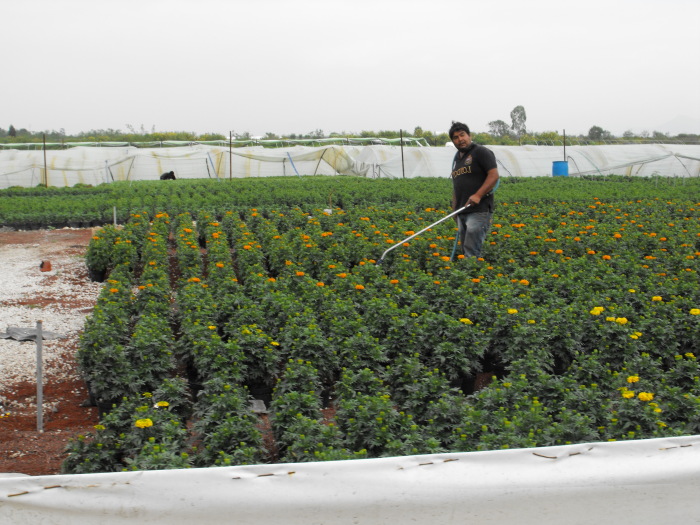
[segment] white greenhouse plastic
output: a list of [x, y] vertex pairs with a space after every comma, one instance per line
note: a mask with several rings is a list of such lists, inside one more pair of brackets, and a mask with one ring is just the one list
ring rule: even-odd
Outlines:
[[541, 448], [398, 457], [348, 461], [244, 466], [203, 469], [149, 471], [31, 477], [0, 474], [0, 522], [14, 525], [139, 524], [186, 525], [212, 523], [310, 525], [390, 525], [412, 523], [448, 525], [458, 524], [501, 525], [562, 525], [627, 523], [641, 525], [700, 523], [700, 435], [632, 441], [593, 443]]
[[[41, 184], [51, 186], [72, 186], [79, 183], [94, 185], [115, 181], [157, 180], [163, 172], [174, 171], [177, 178], [229, 178], [318, 175], [348, 175], [377, 178], [447, 177], [455, 150], [451, 147], [406, 147], [381, 145], [361, 146], [330, 145], [319, 147], [295, 146], [279, 148], [265, 148], [261, 146], [229, 148], [225, 146], [200, 144], [191, 146], [140, 148], [127, 145], [106, 147], [78, 147], [60, 150], [22, 150], [0, 149], [0, 189], [15, 186], [31, 187]], [[558, 146], [487, 146], [495, 152], [501, 176], [525, 177], [552, 176], [554, 162], [567, 161], [568, 176], [591, 175], [607, 175], [683, 177], [700, 177], [700, 145], [633, 145], [567, 146], [566, 150]]]

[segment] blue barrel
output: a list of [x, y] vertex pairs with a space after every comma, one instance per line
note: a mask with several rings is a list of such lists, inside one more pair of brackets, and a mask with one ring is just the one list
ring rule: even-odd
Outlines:
[[568, 176], [569, 172], [568, 171], [568, 161], [554, 161], [552, 168], [552, 176]]

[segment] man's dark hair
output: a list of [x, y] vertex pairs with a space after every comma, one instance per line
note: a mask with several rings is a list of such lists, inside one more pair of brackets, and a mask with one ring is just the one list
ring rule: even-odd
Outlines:
[[452, 124], [450, 128], [448, 133], [451, 140], [454, 134], [459, 131], [464, 131], [468, 134], [470, 134], [470, 132], [469, 127], [465, 124], [460, 122], [454, 121], [452, 121]]

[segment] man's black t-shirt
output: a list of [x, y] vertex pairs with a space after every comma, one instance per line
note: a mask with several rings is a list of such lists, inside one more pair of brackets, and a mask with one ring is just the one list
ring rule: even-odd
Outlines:
[[[488, 171], [497, 167], [495, 156], [493, 152], [485, 147], [472, 143], [463, 155], [457, 155], [451, 173], [454, 194], [456, 198], [456, 209], [463, 207], [466, 203], [469, 197], [478, 191], [486, 179]], [[478, 205], [470, 207], [465, 213], [493, 211], [493, 192], [482, 198]]]

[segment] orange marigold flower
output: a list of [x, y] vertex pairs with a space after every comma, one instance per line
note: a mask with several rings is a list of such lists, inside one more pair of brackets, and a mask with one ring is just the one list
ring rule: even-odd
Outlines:
[[359, 290], [363, 290], [366, 288], [362, 285], [360, 284], [356, 284], [358, 285], [355, 285], [355, 289]]
[[305, 272], [301, 271], [297, 271], [295, 275], [300, 277], [305, 275]]
[[321, 287], [325, 286], [325, 283], [321, 282], [317, 282], [316, 285], [316, 286]]

